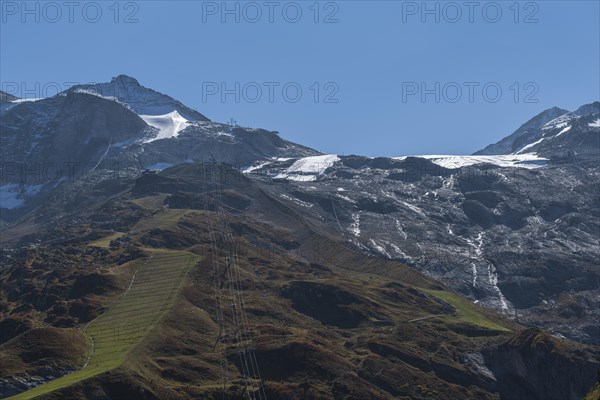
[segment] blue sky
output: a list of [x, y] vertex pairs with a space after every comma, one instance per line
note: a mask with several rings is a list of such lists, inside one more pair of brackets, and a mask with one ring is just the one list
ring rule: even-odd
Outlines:
[[[224, 122], [234, 117], [241, 125], [277, 130], [284, 137], [328, 153], [373, 155], [440, 154], [468, 154], [514, 131], [519, 125], [542, 110], [554, 106], [571, 109], [600, 98], [600, 14], [599, 1], [473, 2], [470, 9], [464, 2], [350, 1], [249, 2], [153, 1], [129, 2], [74, 2], [71, 10], [61, 2], [28, 2], [25, 10], [22, 2], [1, 1], [0, 52], [0, 80], [4, 89], [22, 86], [16, 94], [22, 97], [56, 93], [55, 86], [68, 87], [70, 83], [104, 82], [119, 74], [133, 75], [142, 84], [175, 97], [214, 120]], [[223, 98], [222, 88], [230, 91]]]

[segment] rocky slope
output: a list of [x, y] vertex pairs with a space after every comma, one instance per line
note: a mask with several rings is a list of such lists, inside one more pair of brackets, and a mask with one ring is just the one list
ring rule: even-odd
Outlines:
[[600, 210], [597, 200], [600, 172], [595, 162], [541, 165], [518, 158], [514, 162], [505, 157], [389, 158], [370, 158], [355, 156], [320, 156], [305, 159], [261, 164], [260, 168], [247, 170], [249, 175], [270, 183], [269, 189], [302, 212], [324, 220], [358, 248], [366, 253], [400, 261], [446, 282], [474, 301], [517, 319], [573, 339], [600, 344], [600, 275], [596, 261], [600, 256]]
[[[352, 248], [341, 233], [327, 225], [318, 215], [299, 211], [301, 206], [273, 191], [273, 183], [251, 179], [224, 165], [185, 164], [123, 182], [125, 190], [107, 200], [72, 211], [36, 232], [36, 245], [12, 260], [0, 273], [3, 320], [0, 355], [6, 361], [0, 370], [0, 396], [12, 395], [34, 386], [43, 399], [105, 398], [110, 399], [245, 398], [247, 393], [268, 399], [311, 398], [336, 399], [521, 399], [524, 393], [532, 399], [578, 400], [592, 388], [600, 361], [599, 349], [551, 337], [547, 333], [523, 327], [469, 302], [438, 283], [399, 262], [366, 255]], [[52, 364], [57, 372], [86, 371], [90, 345], [81, 336], [96, 321], [120, 315], [128, 297], [139, 292], [137, 285], [148, 288], [170, 280], [163, 275], [144, 281], [144, 271], [151, 259], [172, 252], [190, 252], [200, 260], [186, 275], [162, 319], [127, 351], [122, 363], [62, 386], [50, 386], [59, 379], [42, 368]], [[95, 332], [95, 341], [123, 347], [136, 337], [121, 324], [106, 322], [112, 329], [106, 334]], [[243, 359], [253, 353], [261, 376], [244, 369]], [[147, 296], [135, 309], [138, 315], [151, 300]], [[67, 183], [60, 190], [78, 192], [81, 188]], [[241, 325], [231, 310], [244, 311]], [[63, 376], [63, 381], [79, 375], [75, 372]], [[91, 368], [104, 368], [92, 361]], [[249, 332], [239, 337], [239, 329]]]

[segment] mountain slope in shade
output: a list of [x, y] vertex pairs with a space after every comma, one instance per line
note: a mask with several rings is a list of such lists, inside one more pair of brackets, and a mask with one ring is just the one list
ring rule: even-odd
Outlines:
[[0, 103], [13, 102], [11, 101], [18, 100], [19, 98], [8, 93], [1, 91], [0, 92]]
[[2, 117], [5, 112], [11, 108], [19, 104], [26, 102], [33, 102], [39, 100], [35, 98], [20, 98], [5, 92], [0, 91], [0, 117]]
[[139, 116], [119, 103], [83, 93], [72, 93], [68, 96], [63, 94], [40, 100], [20, 103], [7, 111], [0, 122], [0, 136], [2, 143], [1, 156], [3, 160], [18, 163], [46, 163], [53, 162], [61, 165], [65, 162], [82, 163], [99, 162], [97, 156], [100, 151], [104, 152], [109, 144], [139, 138], [152, 131]]

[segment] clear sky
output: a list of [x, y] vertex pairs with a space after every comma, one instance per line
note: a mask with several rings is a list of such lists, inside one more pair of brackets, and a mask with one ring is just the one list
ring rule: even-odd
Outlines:
[[437, 154], [468, 154], [510, 133], [532, 116], [551, 106], [571, 109], [600, 98], [600, 1], [473, 2], [345, 1], [252, 2], [152, 1], [128, 2], [29, 2], [1, 0], [0, 75], [1, 87], [25, 98], [56, 93], [56, 86], [66, 88], [72, 83], [104, 82], [121, 73], [133, 76], [143, 85], [168, 94], [216, 121], [237, 120], [240, 125], [278, 130], [283, 137], [328, 153], [376, 155]]

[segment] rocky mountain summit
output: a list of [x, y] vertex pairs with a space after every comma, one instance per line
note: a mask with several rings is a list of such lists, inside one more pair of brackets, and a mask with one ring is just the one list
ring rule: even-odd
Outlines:
[[208, 118], [167, 95], [158, 92], [143, 86], [135, 79], [126, 75], [119, 75], [107, 83], [89, 84], [75, 85], [66, 92], [71, 93], [89, 93], [97, 96], [114, 100], [124, 105], [138, 115], [149, 116], [156, 116], [165, 115], [175, 112], [186, 120], [193, 121], [209, 121]]
[[586, 159], [591, 157], [597, 159], [600, 154], [600, 137], [597, 133], [600, 129], [600, 102], [586, 104], [571, 112], [555, 107], [542, 112], [524, 124], [512, 134], [497, 142], [473, 154], [478, 155], [522, 154], [534, 153], [547, 158], [563, 159], [576, 157]]

